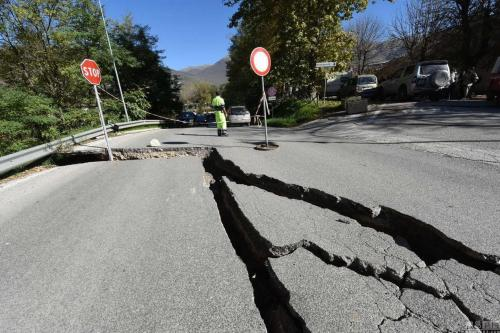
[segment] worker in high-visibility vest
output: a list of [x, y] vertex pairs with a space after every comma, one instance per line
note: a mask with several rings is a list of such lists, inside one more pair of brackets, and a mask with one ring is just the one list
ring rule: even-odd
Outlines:
[[217, 129], [218, 136], [227, 136], [227, 127], [226, 116], [225, 103], [224, 99], [220, 96], [219, 92], [216, 92], [216, 96], [212, 101], [212, 106], [215, 111], [215, 114]]

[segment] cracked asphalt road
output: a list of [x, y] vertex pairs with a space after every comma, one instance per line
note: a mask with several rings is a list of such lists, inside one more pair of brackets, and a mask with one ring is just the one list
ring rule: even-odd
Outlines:
[[[276, 152], [253, 151], [253, 145], [263, 137], [261, 128], [231, 129], [229, 138], [217, 138], [214, 129], [164, 129], [111, 138], [114, 148], [145, 147], [152, 138], [158, 138], [164, 147], [215, 147], [222, 158], [235, 164], [247, 175], [265, 175], [289, 184], [296, 184], [346, 198], [366, 207], [387, 206], [436, 228], [421, 231], [431, 239], [437, 231], [466, 248], [452, 248], [454, 259], [440, 252], [442, 244], [428, 244], [437, 251], [440, 261], [418, 256], [414, 241], [370, 226], [371, 220], [357, 220], [315, 203], [289, 199], [265, 189], [236, 183], [221, 168], [225, 162], [202, 166], [200, 157], [84, 164], [62, 167], [0, 187], [0, 290], [0, 329], [10, 331], [104, 331], [108, 332], [145, 331], [272, 331], [439, 332], [478, 331], [472, 327], [476, 321], [500, 321], [500, 273], [492, 263], [500, 257], [499, 164], [477, 156], [497, 156], [500, 136], [493, 131], [500, 123], [497, 110], [445, 110], [437, 108], [396, 114], [323, 120], [292, 130], [272, 129], [269, 136], [281, 146]], [[449, 125], [400, 125], [431, 117]], [[488, 266], [468, 263], [470, 254], [483, 254]], [[451, 153], [446, 137], [458, 141], [462, 135], [470, 139], [452, 144], [459, 151]], [[428, 238], [422, 237], [420, 246], [427, 246]], [[99, 140], [88, 146], [100, 146]]]
[[[130, 161], [111, 164], [103, 162], [75, 165], [57, 169], [0, 190], [0, 332], [204, 332], [265, 331], [265, 327], [253, 302], [253, 293], [245, 267], [235, 254], [222, 225], [211, 193], [203, 179], [204, 173], [199, 157], [167, 160]], [[161, 169], [164, 177], [151, 177]]]

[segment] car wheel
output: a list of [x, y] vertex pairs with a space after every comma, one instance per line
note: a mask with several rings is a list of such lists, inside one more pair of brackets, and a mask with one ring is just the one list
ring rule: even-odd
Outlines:
[[431, 93], [429, 97], [431, 101], [435, 102], [440, 100], [440, 96], [439, 92], [433, 92], [435, 93]]
[[408, 94], [406, 86], [401, 86], [399, 89], [399, 96], [398, 96], [400, 101], [406, 101], [408, 98]]
[[380, 87], [378, 91], [378, 97], [381, 101], [385, 101], [386, 97], [385, 95], [385, 91], [383, 87]]

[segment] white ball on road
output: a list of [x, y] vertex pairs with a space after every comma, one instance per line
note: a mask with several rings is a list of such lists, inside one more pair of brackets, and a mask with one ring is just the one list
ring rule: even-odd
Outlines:
[[161, 145], [160, 141], [157, 139], [152, 139], [150, 142], [149, 146], [152, 147], [160, 147]]

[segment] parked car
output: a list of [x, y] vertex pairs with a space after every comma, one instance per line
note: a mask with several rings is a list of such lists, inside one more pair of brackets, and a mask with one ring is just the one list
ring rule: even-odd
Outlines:
[[343, 73], [338, 73], [332, 78], [328, 80], [327, 81], [326, 92], [326, 96], [329, 97], [338, 97], [338, 94], [340, 90], [347, 82], [351, 77], [350, 73], [345, 72]]
[[251, 121], [251, 117], [250, 113], [246, 108], [245, 106], [231, 106], [229, 110], [229, 121], [231, 125], [241, 124], [249, 126]]
[[215, 113], [213, 112], [209, 112], [205, 114], [206, 119], [206, 123], [208, 127], [216, 127], [216, 120]]
[[376, 75], [359, 75], [347, 80], [337, 95], [341, 98], [344, 98], [352, 96], [358, 95], [364, 98], [372, 98], [377, 96], [377, 92], [378, 81]]
[[489, 86], [488, 85], [487, 96], [488, 100], [496, 100], [494, 99], [500, 100], [500, 57], [498, 57], [494, 66], [491, 72]]
[[196, 113], [192, 111], [184, 111], [179, 115], [178, 120], [179, 120], [183, 122], [182, 125], [187, 126], [193, 126], [195, 121], [196, 115]]
[[206, 114], [201, 113], [197, 113], [195, 116], [194, 123], [196, 126], [203, 126], [207, 124], [207, 119]]
[[398, 97], [401, 100], [406, 100], [413, 97], [422, 96], [428, 97], [432, 100], [437, 100], [448, 96], [449, 89], [451, 82], [451, 76], [448, 61], [444, 60], [434, 60], [432, 61], [423, 61], [413, 65], [400, 69], [392, 76], [379, 84], [379, 94], [382, 99], [392, 96]]

